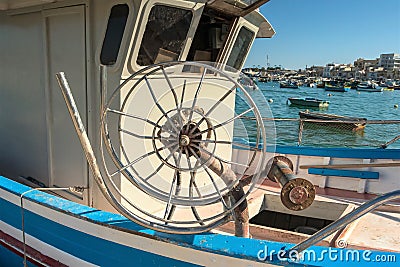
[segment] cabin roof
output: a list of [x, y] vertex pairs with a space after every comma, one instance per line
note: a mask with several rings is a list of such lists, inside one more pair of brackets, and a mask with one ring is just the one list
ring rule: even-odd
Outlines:
[[235, 0], [208, 0], [207, 3], [208, 6], [214, 9], [216, 9], [225, 13], [236, 16], [244, 16], [250, 13], [258, 8], [262, 5], [269, 1], [270, 0], [239, 0], [241, 1]]
[[0, 10], [8, 10], [21, 8], [39, 5], [56, 2], [60, 2], [64, 0], [0, 0]]

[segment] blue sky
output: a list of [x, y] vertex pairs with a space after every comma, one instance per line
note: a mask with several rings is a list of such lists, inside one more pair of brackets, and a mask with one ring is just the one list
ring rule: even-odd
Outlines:
[[281, 66], [287, 69], [303, 69], [307, 66], [318, 65], [324, 65], [328, 63], [352, 63], [358, 58], [375, 59], [382, 53], [400, 53], [400, 0], [275, 0], [271, 0], [260, 8], [261, 13], [266, 17], [276, 31], [276, 35], [269, 39], [256, 39], [244, 67], [261, 66], [266, 66], [267, 54], [270, 66]]

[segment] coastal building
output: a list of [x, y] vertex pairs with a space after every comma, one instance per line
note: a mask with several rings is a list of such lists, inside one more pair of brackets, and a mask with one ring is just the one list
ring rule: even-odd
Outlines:
[[337, 78], [342, 79], [350, 79], [354, 78], [355, 74], [355, 68], [350, 64], [342, 64], [338, 66], [337, 74]]
[[305, 69], [307, 77], [321, 77], [323, 76], [324, 68], [323, 66], [312, 66]]
[[386, 76], [386, 72], [384, 68], [382, 67], [371, 67], [367, 69], [366, 75], [366, 79], [369, 80], [383, 80], [387, 78]]
[[354, 68], [355, 67], [359, 70], [364, 70], [369, 67], [377, 66], [379, 63], [379, 59], [369, 59], [359, 58], [352, 64], [354, 64]]
[[384, 82], [388, 80], [400, 80], [400, 54], [394, 53], [386, 53], [384, 54], [380, 54], [380, 58], [370, 59], [359, 58], [352, 63], [346, 64], [329, 63], [324, 66], [317, 66], [307, 67], [303, 70], [287, 70], [281, 67], [269, 67], [260, 69], [258, 68], [252, 68], [244, 69], [244, 71], [260, 72], [262, 77], [268, 77], [268, 80], [278, 80], [300, 76], [316, 78], [320, 77], [328, 79], [355, 80], [361, 81], [364, 80], [371, 80], [382, 81]]
[[334, 76], [334, 72], [333, 74], [336, 64], [332, 63], [328, 63], [325, 67], [323, 71], [323, 73], [322, 77], [326, 78], [330, 78]]
[[388, 71], [392, 71], [395, 69], [400, 69], [400, 54], [393, 53], [389, 53], [387, 54], [381, 54], [379, 60], [379, 66], [384, 68]]

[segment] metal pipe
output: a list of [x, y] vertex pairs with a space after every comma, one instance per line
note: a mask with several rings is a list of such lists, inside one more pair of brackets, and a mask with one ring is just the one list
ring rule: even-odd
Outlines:
[[87, 134], [84, 126], [81, 119], [77, 106], [75, 102], [70, 88], [67, 80], [63, 71], [55, 74], [66, 104], [74, 126], [86, 157], [86, 158], [91, 169], [95, 180], [101, 191], [110, 204], [117, 210], [122, 214], [129, 218], [133, 218], [129, 214], [122, 209], [110, 192], [106, 185], [104, 180], [102, 176], [95, 156]]
[[271, 166], [267, 176], [270, 180], [278, 183], [281, 187], [281, 200], [284, 206], [291, 210], [295, 210], [296, 211], [305, 209], [310, 206], [313, 202], [315, 197], [315, 189], [312, 183], [307, 180], [302, 178], [298, 178], [293, 172], [293, 165], [291, 161], [287, 157], [281, 156], [276, 156], [270, 160], [267, 166]]
[[[229, 165], [211, 156], [203, 151], [199, 151], [199, 155], [200, 159], [203, 163], [207, 163], [207, 167], [219, 176], [228, 185], [235, 181], [237, 179], [236, 175], [232, 170]], [[244, 199], [238, 206], [234, 208], [235, 232], [235, 236], [250, 238], [249, 221], [249, 213], [248, 208], [247, 199]], [[244, 191], [242, 185], [238, 182], [230, 192], [236, 204], [240, 200], [244, 197]]]
[[107, 67], [104, 65], [100, 65], [100, 79], [101, 97], [101, 104], [100, 115], [101, 115], [103, 111], [102, 109], [106, 106], [107, 94]]
[[378, 207], [387, 202], [400, 198], [400, 190], [395, 190], [397, 191], [390, 192], [384, 195], [380, 196], [365, 203], [346, 215], [332, 223], [327, 226], [305, 240], [296, 245], [288, 251], [295, 251], [299, 253], [303, 251], [309, 247], [317, 243], [326, 237], [341, 229], [362, 216]]

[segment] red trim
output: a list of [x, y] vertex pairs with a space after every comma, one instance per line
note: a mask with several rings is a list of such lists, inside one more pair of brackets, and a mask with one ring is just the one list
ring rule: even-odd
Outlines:
[[[61, 267], [68, 266], [50, 257], [43, 254], [30, 246], [26, 246], [26, 259], [30, 262], [38, 266], [50, 266]], [[0, 245], [1, 245], [15, 254], [23, 258], [24, 257], [23, 250], [24, 250], [23, 246], [23, 242], [22, 242], [7, 234], [0, 230]]]

